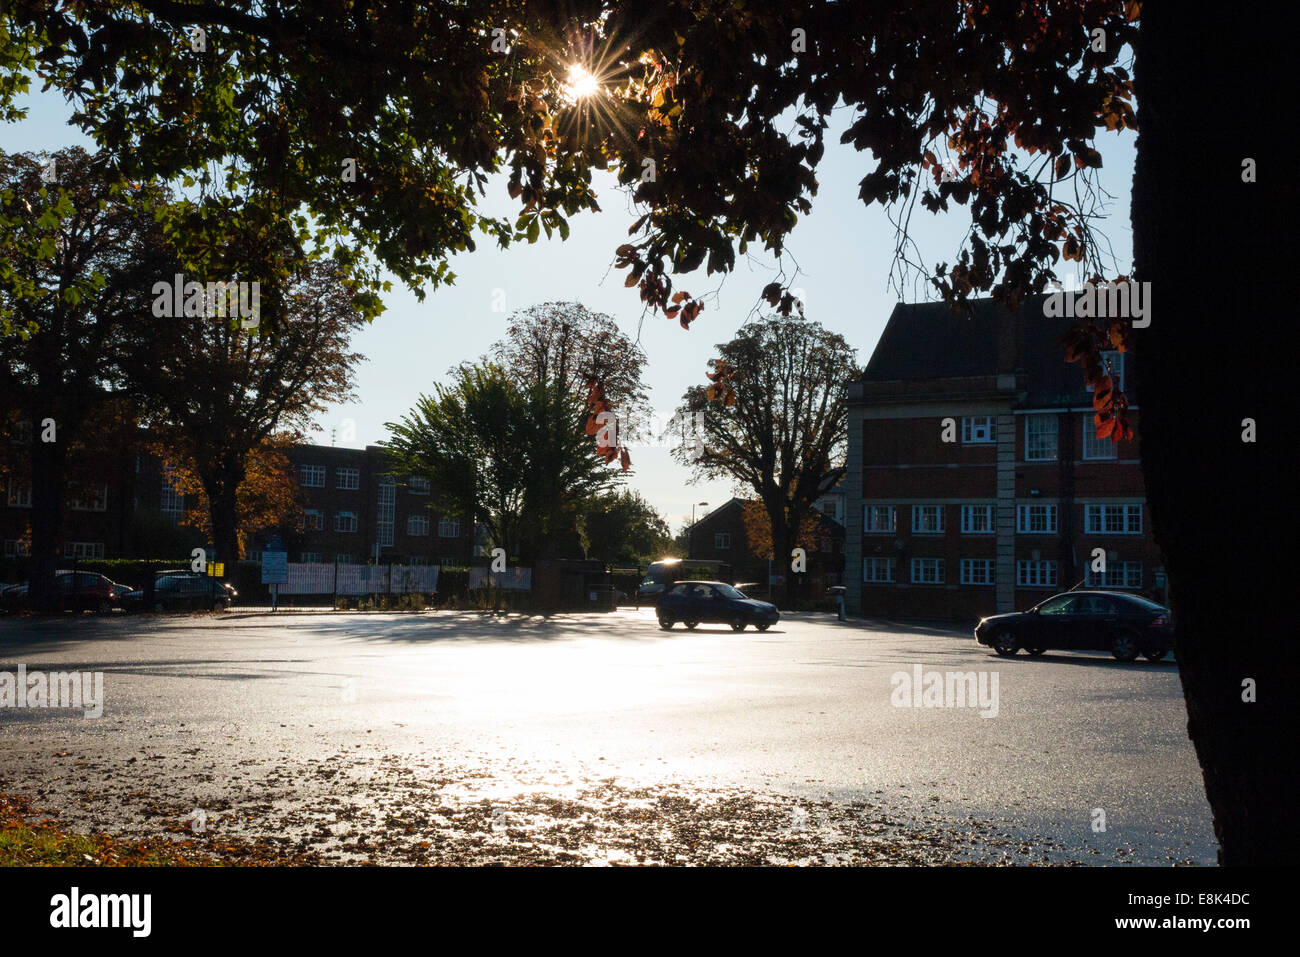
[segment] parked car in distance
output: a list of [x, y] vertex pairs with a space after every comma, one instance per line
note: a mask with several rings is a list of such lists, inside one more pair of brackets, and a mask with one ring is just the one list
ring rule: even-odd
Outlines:
[[666, 558], [651, 563], [647, 568], [644, 578], [637, 590], [636, 601], [638, 608], [643, 600], [649, 603], [656, 602], [669, 586], [677, 581], [687, 579], [699, 579], [722, 580], [731, 578], [731, 566], [727, 563], [714, 560], [702, 560], [671, 558]]
[[235, 588], [214, 577], [187, 571], [162, 572], [155, 581], [152, 602], [146, 609], [146, 590], [140, 589], [129, 592], [123, 597], [123, 607], [132, 611], [148, 610], [159, 611], [228, 609], [237, 595]]
[[1048, 650], [1107, 650], [1119, 661], [1131, 662], [1141, 654], [1153, 662], [1164, 658], [1175, 642], [1170, 609], [1130, 593], [1094, 590], [1081, 590], [1055, 595], [1023, 612], [995, 615], [982, 619], [974, 630], [977, 640], [1003, 656], [1014, 656], [1021, 647], [1030, 655], [1039, 655]]
[[[114, 583], [102, 574], [64, 569], [55, 571], [54, 592], [60, 609], [78, 611], [91, 610], [103, 613], [111, 611], [119, 603], [112, 587]], [[0, 602], [7, 611], [15, 611], [28, 605], [30, 583], [24, 582], [6, 587], [0, 594]]]
[[765, 631], [781, 618], [776, 606], [766, 602], [751, 599], [731, 585], [717, 581], [700, 581], [684, 580], [672, 584], [660, 597], [656, 605], [659, 624], [662, 629], [669, 630], [679, 620], [689, 629], [694, 629], [701, 623], [727, 623], [738, 633], [751, 623], [760, 631]]

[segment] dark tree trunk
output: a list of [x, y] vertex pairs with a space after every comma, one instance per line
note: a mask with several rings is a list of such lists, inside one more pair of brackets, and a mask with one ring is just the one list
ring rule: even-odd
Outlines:
[[784, 576], [784, 598], [780, 606], [787, 609], [795, 609], [795, 575], [791, 568], [792, 559], [791, 554], [797, 534], [797, 528], [790, 528], [783, 503], [778, 502], [767, 506], [772, 532], [773, 557], [771, 573]]
[[245, 476], [243, 465], [225, 462], [219, 472], [203, 478], [205, 491], [208, 497], [210, 514], [209, 519], [212, 531], [212, 543], [216, 550], [216, 556], [209, 556], [209, 560], [233, 563], [239, 560], [237, 513], [237, 491]]
[[66, 437], [61, 433], [57, 434], [56, 441], [47, 443], [41, 440], [43, 416], [38, 416], [33, 423], [31, 454], [31, 473], [32, 477], [29, 600], [32, 608], [41, 611], [55, 611], [54, 580], [58, 564], [58, 549], [64, 514], [64, 494], [66, 463]]
[[[1278, 238], [1296, 210], [1294, 159], [1282, 153], [1290, 120], [1289, 91], [1277, 88], [1293, 59], [1281, 46], [1288, 33], [1269, 15], [1236, 7], [1184, 9], [1170, 3], [1144, 4], [1136, 73], [1140, 128], [1132, 207], [1136, 280], [1150, 282], [1154, 305], [1150, 328], [1136, 330], [1138, 435], [1154, 534], [1165, 556], [1177, 631], [1177, 656], [1188, 712], [1188, 730], [1201, 766], [1223, 865], [1291, 863], [1297, 848], [1294, 698], [1295, 621], [1287, 600], [1294, 591], [1293, 464], [1281, 468], [1277, 451], [1293, 449], [1295, 371], [1285, 330], [1295, 325], [1292, 271], [1282, 262], [1295, 243]], [[1258, 183], [1241, 180], [1246, 157], [1258, 162]], [[1258, 441], [1243, 442], [1243, 419], [1254, 419]], [[1256, 702], [1243, 700], [1252, 681]]]

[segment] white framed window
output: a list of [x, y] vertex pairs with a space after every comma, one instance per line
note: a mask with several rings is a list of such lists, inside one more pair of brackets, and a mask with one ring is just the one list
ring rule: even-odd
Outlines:
[[1142, 534], [1142, 506], [1138, 504], [1126, 504], [1124, 505], [1085, 505], [1085, 531], [1089, 534]]
[[1098, 438], [1096, 434], [1096, 427], [1091, 414], [1085, 414], [1082, 418], [1083, 439], [1082, 444], [1083, 459], [1087, 461], [1106, 460], [1117, 460], [1117, 444], [1109, 438]]
[[962, 418], [962, 443], [967, 444], [991, 444], [997, 441], [996, 416], [968, 416]]
[[1017, 532], [1024, 534], [1048, 534], [1057, 532], [1057, 506], [1053, 504], [1026, 504], [1017, 506]]
[[107, 483], [99, 486], [81, 486], [69, 500], [68, 507], [70, 511], [96, 511], [101, 512], [107, 510]]
[[974, 534], [978, 535], [993, 534], [995, 530], [994, 505], [961, 505], [961, 530], [963, 534]]
[[428, 536], [430, 531], [431, 521], [429, 516], [425, 514], [415, 514], [408, 516], [406, 532], [408, 536]]
[[911, 582], [919, 584], [943, 584], [945, 579], [944, 574], [944, 560], [937, 558], [911, 558]]
[[869, 505], [864, 507], [864, 533], [894, 533], [896, 529], [896, 507], [891, 505]]
[[105, 554], [105, 547], [103, 542], [68, 542], [65, 549], [65, 556], [76, 559], [103, 559]]
[[1087, 574], [1087, 584], [1092, 587], [1124, 589], [1141, 589], [1143, 582], [1142, 563], [1134, 561], [1108, 561], [1104, 573], [1095, 572], [1089, 562]]
[[335, 514], [334, 529], [337, 532], [356, 532], [358, 527], [358, 522], [356, 513], [351, 511], [341, 511]]
[[730, 533], [715, 533], [714, 538], [714, 549], [719, 550], [723, 550], [730, 549], [731, 546]]
[[961, 584], [974, 585], [995, 585], [994, 559], [970, 559], [962, 558], [960, 568]]
[[865, 557], [863, 561], [863, 583], [892, 583], [896, 581], [896, 559], [884, 557]]
[[21, 540], [5, 539], [3, 548], [4, 552], [4, 557], [8, 558], [21, 557], [30, 557], [30, 542], [26, 540]]
[[460, 520], [457, 518], [443, 518], [439, 520], [438, 529], [438, 533], [439, 537], [448, 538], [458, 538], [460, 535]]
[[341, 467], [336, 469], [336, 488], [344, 490], [359, 490], [359, 469]]
[[326, 471], [325, 466], [311, 465], [299, 465], [299, 483], [301, 487], [321, 488], [325, 487]]
[[8, 482], [8, 488], [7, 503], [9, 507], [32, 508], [32, 486], [30, 481], [19, 481], [12, 478]]
[[917, 534], [941, 534], [944, 530], [944, 511], [942, 505], [913, 505], [912, 510], [912, 533]]
[[1057, 562], [1048, 560], [1018, 560], [1017, 565], [1017, 585], [1021, 587], [1056, 587], [1058, 582]]
[[430, 483], [427, 477], [413, 475], [409, 477], [408, 489], [411, 494], [416, 494], [427, 495], [430, 491]]
[[1057, 416], [1053, 414], [1036, 414], [1025, 416], [1025, 461], [1050, 461], [1057, 459]]
[[335, 560], [336, 564], [354, 564], [354, 555], [347, 553], [336, 553]]
[[325, 515], [324, 511], [316, 509], [306, 509], [304, 517], [304, 528], [308, 531], [318, 531], [324, 529]]
[[378, 491], [377, 520], [376, 536], [378, 545], [382, 547], [390, 547], [394, 546], [395, 523], [396, 486], [392, 479], [386, 477], [380, 480]]
[[300, 563], [322, 563], [322, 554], [318, 552], [305, 551], [300, 553], [299, 560]]

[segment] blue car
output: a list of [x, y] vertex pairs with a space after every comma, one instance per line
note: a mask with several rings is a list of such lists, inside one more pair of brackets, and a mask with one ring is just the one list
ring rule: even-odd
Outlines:
[[688, 629], [694, 629], [701, 623], [727, 623], [738, 633], [751, 624], [761, 631], [765, 631], [780, 619], [779, 611], [774, 604], [749, 598], [730, 584], [714, 581], [688, 581], [676, 582], [660, 596], [657, 603], [657, 614], [660, 628], [670, 630], [677, 621], [683, 622]]

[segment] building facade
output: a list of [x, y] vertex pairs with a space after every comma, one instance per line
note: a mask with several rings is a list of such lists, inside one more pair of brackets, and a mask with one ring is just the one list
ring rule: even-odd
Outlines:
[[[779, 586], [784, 584], [785, 574], [789, 572], [789, 563], [769, 562], [768, 557], [757, 555], [750, 545], [744, 522], [744, 508], [751, 502], [737, 497], [712, 510], [688, 528], [688, 559], [724, 561], [732, 566], [734, 580], [739, 583], [758, 583], [765, 589], [768, 585]], [[819, 532], [815, 548], [807, 550], [807, 597], [814, 600], [822, 598], [827, 588], [840, 584], [843, 570], [845, 534], [843, 525], [823, 513], [819, 519]], [[828, 493], [827, 501], [834, 505], [836, 497]]]
[[1067, 364], [1057, 341], [1071, 321], [1044, 317], [1042, 296], [1029, 298], [1014, 314], [986, 300], [975, 301], [970, 315], [956, 315], [942, 303], [897, 305], [861, 378], [850, 385], [845, 513], [847, 602], [851, 611], [866, 616], [966, 619], [1023, 608], [1079, 584], [1127, 590], [1164, 599], [1164, 564], [1152, 537], [1139, 455], [1140, 410], [1135, 353], [1107, 352], [1105, 356], [1129, 398], [1134, 440], [1117, 443], [1095, 438], [1091, 397], [1078, 364]]
[[[292, 561], [468, 566], [472, 556], [486, 553], [484, 531], [458, 516], [442, 514], [431, 507], [431, 491], [425, 479], [387, 474], [381, 447], [358, 449], [303, 444], [286, 449], [297, 481], [297, 495], [305, 510], [301, 525], [293, 524], [254, 535], [247, 544], [245, 559], [258, 560], [271, 535], [279, 535]], [[72, 463], [61, 537], [64, 559], [144, 559], [184, 557], [195, 547], [212, 548], [198, 529], [181, 523], [186, 511], [198, 503], [177, 492], [162, 462], [142, 449], [148, 443], [143, 438], [84, 456]], [[13, 443], [0, 499], [0, 565], [10, 577], [18, 577], [30, 547], [31, 481], [22, 476], [20, 443]]]
[[[392, 476], [386, 467], [382, 448], [374, 446], [358, 449], [314, 445], [296, 445], [286, 451], [295, 471], [305, 509], [304, 525], [284, 539], [291, 561], [468, 566], [471, 556], [482, 553], [481, 530], [459, 516], [443, 514], [431, 507], [431, 490], [427, 481], [416, 476]], [[266, 536], [250, 547], [249, 559], [258, 560]]]

